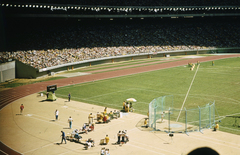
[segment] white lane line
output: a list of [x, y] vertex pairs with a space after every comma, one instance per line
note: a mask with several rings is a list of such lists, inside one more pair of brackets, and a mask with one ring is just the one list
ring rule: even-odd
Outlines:
[[227, 143], [233, 145], [240, 146], [239, 144], [233, 143], [227, 141], [221, 140], [214, 138], [208, 137], [201, 135], [191, 135], [191, 136], [204, 137], [206, 139], [210, 139], [216, 141], [220, 141], [224, 143]]
[[6, 155], [9, 155], [7, 153], [1, 150], [0, 151], [1, 152]]
[[200, 140], [205, 141], [216, 144], [217, 145], [222, 145], [226, 147], [230, 147], [235, 149], [239, 149], [240, 151], [240, 148], [239, 147], [235, 147], [230, 145], [226, 145], [221, 143], [211, 141], [200, 138], [195, 137], [191, 136], [188, 137], [191, 138]]
[[[163, 151], [168, 152], [167, 154], [171, 153], [172, 154], [179, 155], [179, 153], [174, 152], [163, 149], [156, 147], [150, 146], [152, 145], [148, 145], [134, 141], [131, 140], [131, 142], [135, 143], [146, 146], [146, 148], [150, 148], [149, 147], [159, 150]], [[129, 143], [128, 142], [128, 144], [129, 144]]]
[[140, 149], [148, 151], [146, 152], [151, 152], [156, 154], [165, 155], [165, 154], [154, 151], [149, 149], [144, 149], [146, 148], [141, 147], [131, 144], [128, 143], [127, 145], [129, 145], [133, 147], [139, 148]]
[[100, 130], [111, 127], [111, 126], [115, 126], [119, 124], [121, 124], [125, 121], [120, 121], [122, 122], [110, 125], [105, 126], [97, 129], [98, 130]]
[[234, 129], [226, 127], [221, 126], [221, 128], [225, 128], [229, 130], [237, 131], [240, 132], [240, 130], [236, 129]]
[[126, 92], [134, 89], [132, 88], [130, 89], [126, 89], [118, 91], [116, 91], [109, 93], [98, 95], [87, 98], [88, 99], [99, 97], [106, 96], [108, 95], [117, 93], [122, 92]]
[[[62, 125], [58, 124], [55, 122], [46, 121], [46, 120], [35, 117], [31, 116], [32, 117], [28, 117], [30, 118], [42, 121], [48, 123], [54, 124], [62, 127], [68, 127], [68, 123], [63, 123], [67, 125]], [[74, 124], [73, 128], [83, 128], [78, 126], [76, 127]], [[60, 123], [60, 122], [59, 121], [59, 123]]]
[[[24, 154], [38, 150], [49, 146], [54, 144], [52, 143], [45, 145], [39, 147], [35, 149], [33, 149], [22, 153]], [[56, 143], [57, 143], [57, 142], [56, 141]]]

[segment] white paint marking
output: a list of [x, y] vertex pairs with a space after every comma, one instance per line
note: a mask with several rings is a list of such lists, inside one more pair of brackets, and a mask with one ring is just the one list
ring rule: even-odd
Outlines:
[[224, 143], [229, 143], [227, 144], [239, 146], [238, 144], [229, 142], [228, 141], [224, 141], [219, 139], [208, 137], [201, 135], [192, 135], [190, 136], [195, 136], [203, 138], [204, 136], [204, 138], [213, 140], [219, 142], [220, 141]]
[[1, 150], [0, 151], [1, 152], [6, 155], [8, 155], [8, 154]]
[[240, 151], [240, 148], [239, 147], [235, 147], [233, 146], [227, 145], [220, 143], [215, 142], [203, 139], [204, 138], [197, 138], [192, 136], [188, 136], [191, 138], [200, 140], [205, 141], [219, 145], [222, 145], [226, 147], [230, 147], [235, 149], [239, 149]]
[[[49, 146], [52, 145], [53, 145], [53, 143], [49, 143], [51, 144], [44, 145], [35, 149], [30, 150], [23, 153], [24, 154], [38, 150]], [[57, 143], [57, 142], [56, 141], [56, 143]]]
[[177, 123], [179, 118], [184, 105], [187, 98], [192, 85], [194, 81], [196, 75], [198, 71], [200, 64], [199, 64], [193, 78], [187, 93], [181, 108], [178, 116], [176, 121]]
[[146, 146], [146, 148], [150, 148], [149, 147], [160, 150], [170, 153], [174, 154], [179, 155], [179, 153], [174, 152], [163, 149], [151, 146], [152, 145], [148, 145], [134, 141], [131, 140], [131, 142], [132, 142], [142, 145]]
[[141, 147], [131, 144], [128, 143], [128, 145], [141, 149], [148, 151], [146, 152], [151, 152], [162, 155], [166, 155], [165, 154], [154, 151], [147, 149], [146, 149], [142, 147]]

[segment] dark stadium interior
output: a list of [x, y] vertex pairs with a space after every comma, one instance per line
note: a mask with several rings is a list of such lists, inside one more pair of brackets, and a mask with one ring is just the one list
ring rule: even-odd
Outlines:
[[147, 19], [116, 19], [112, 20], [106, 19], [51, 19], [46, 18], [46, 19], [41, 18], [13, 19], [4, 22], [5, 28], [5, 40], [6, 44], [5, 49], [1, 49], [1, 51], [6, 50], [6, 51], [29, 50], [57, 49], [72, 48], [91, 47], [136, 46], [173, 46], [186, 45], [184, 46], [192, 45], [210, 47], [237, 47], [240, 40], [239, 31], [240, 33], [240, 27], [239, 18], [235, 17], [230, 18], [228, 17], [223, 18], [211, 17], [213, 18], [173, 19], [170, 18], [166, 19], [157, 18]]
[[[240, 1], [238, 0], [40, 0], [42, 1], [36, 0], [25, 0], [24, 3], [39, 3], [58, 4], [67, 4], [86, 5], [96, 5], [115, 6], [209, 6], [230, 5], [239, 5], [240, 3]], [[19, 2], [19, 0], [2, 0], [2, 2], [8, 2], [6, 3], [15, 2]]]

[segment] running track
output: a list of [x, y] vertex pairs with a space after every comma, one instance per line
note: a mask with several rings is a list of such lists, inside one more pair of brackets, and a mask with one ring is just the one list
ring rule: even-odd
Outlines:
[[[0, 92], [0, 109], [4, 108], [7, 105], [14, 101], [26, 96], [42, 91], [46, 91], [47, 86], [55, 84], [59, 87], [88, 82], [117, 77], [146, 72], [162, 69], [180, 66], [186, 65], [189, 63], [193, 63], [210, 61], [234, 57], [240, 57], [240, 54], [232, 54], [230, 55], [222, 55], [210, 56], [198, 58], [183, 60], [176, 61], [167, 63], [156, 64], [147, 66], [143, 66], [139, 67], [125, 69], [106, 72], [75, 77], [61, 79], [57, 80], [49, 81], [44, 82], [21, 86], [6, 90]], [[0, 154], [5, 154], [18, 155], [21, 154], [12, 150], [6, 146], [0, 141]]]

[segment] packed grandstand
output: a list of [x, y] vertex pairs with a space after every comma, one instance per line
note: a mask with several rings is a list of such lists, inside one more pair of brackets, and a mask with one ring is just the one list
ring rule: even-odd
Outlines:
[[[147, 53], [153, 53], [163, 51], [186, 50], [194, 50], [214, 48], [218, 48], [239, 47], [240, 37], [240, 28], [239, 17], [235, 16], [227, 17], [199, 17], [192, 19], [179, 18], [175, 19], [170, 18], [128, 19], [92, 19], [66, 18], [62, 19], [52, 18], [18, 18], [4, 19], [4, 43], [0, 50], [0, 62], [2, 63], [11, 60], [18, 60], [35, 68], [40, 69], [59, 65], [69, 63], [98, 58], [136, 54]], [[68, 3], [82, 5], [108, 5], [117, 6], [121, 5], [126, 6], [157, 6], [161, 5], [168, 6], [175, 6], [186, 5], [191, 6], [202, 5], [213, 6], [226, 5], [239, 6], [239, 1], [235, 0], [225, 0], [220, 2], [214, 0], [210, 1], [178, 1], [174, 0], [170, 1], [166, 0], [158, 1], [146, 0], [148, 1], [110, 1], [106, 0], [98, 1], [93, 0], [89, 1], [77, 0], [79, 1], [68, 1]], [[58, 0], [59, 1], [47, 0], [41, 3], [56, 3], [65, 4], [66, 1]], [[37, 3], [37, 0], [28, 0], [27, 3]], [[17, 1], [11, 0], [8, 5]], [[7, 3], [3, 3], [5, 8]]]

